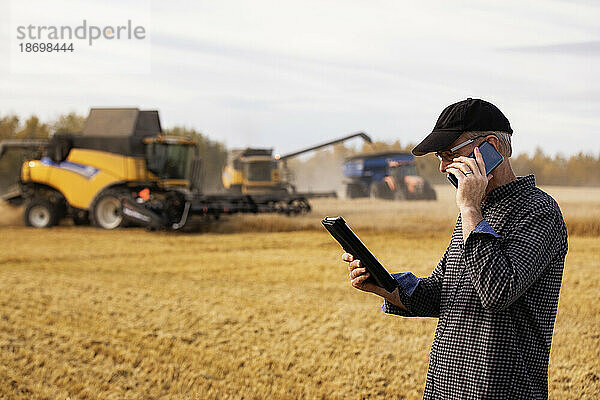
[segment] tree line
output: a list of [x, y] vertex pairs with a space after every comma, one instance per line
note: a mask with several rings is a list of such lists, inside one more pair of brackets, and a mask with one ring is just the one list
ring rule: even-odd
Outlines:
[[[568, 156], [546, 154], [539, 148], [531, 155], [524, 153], [511, 157], [511, 163], [517, 175], [535, 174], [537, 184], [542, 185], [600, 186], [600, 154], [588, 154], [580, 153]], [[392, 143], [378, 142], [371, 144], [364, 144], [360, 149], [341, 144], [315, 152], [307, 158], [289, 160], [288, 165], [291, 176], [298, 188], [316, 190], [341, 190], [343, 177], [341, 167], [345, 158], [363, 152], [367, 153], [385, 151], [410, 151], [415, 145], [408, 143], [404, 145], [397, 141]], [[36, 115], [23, 120], [15, 115], [0, 116], [0, 140], [11, 139], [45, 139], [56, 133], [74, 133], [81, 132], [86, 118], [73, 112], [60, 116], [51, 122], [42, 122]], [[168, 135], [193, 137], [199, 143], [199, 154], [203, 161], [206, 190], [217, 190], [221, 187], [221, 172], [226, 163], [228, 150], [224, 144], [210, 139], [205, 135], [195, 129], [178, 126], [163, 131]], [[445, 176], [439, 173], [439, 162], [433, 154], [416, 158], [417, 168], [420, 174], [433, 183], [445, 183]], [[21, 162], [30, 155], [24, 154], [16, 155], [7, 153], [0, 161], [0, 185], [7, 186], [6, 176], [12, 174], [14, 181], [18, 176]]]
[[[559, 154], [554, 156], [544, 153], [541, 148], [537, 148], [533, 154], [522, 153], [512, 157], [510, 161], [515, 173], [519, 176], [534, 174], [538, 185], [575, 186], [600, 186], [600, 153], [595, 155], [580, 152], [567, 157]], [[311, 157], [303, 160], [293, 160], [291, 163], [297, 176], [303, 184], [307, 184], [310, 189], [319, 190], [323, 189], [318, 182], [322, 173], [329, 174], [336, 170], [338, 175], [342, 180], [341, 167], [345, 158], [362, 153], [373, 153], [389, 151], [410, 152], [416, 144], [409, 143], [402, 145], [398, 140], [392, 143], [378, 142], [371, 144], [364, 144], [358, 149], [341, 144], [329, 149], [324, 149], [317, 152]], [[416, 157], [415, 160], [419, 174], [432, 183], [440, 184], [446, 182], [445, 175], [439, 172], [439, 161], [435, 155], [428, 154], [421, 157]]]

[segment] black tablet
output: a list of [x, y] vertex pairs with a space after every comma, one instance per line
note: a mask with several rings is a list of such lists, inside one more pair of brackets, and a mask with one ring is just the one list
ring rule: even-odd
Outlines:
[[393, 292], [398, 287], [398, 283], [373, 255], [370, 251], [350, 228], [342, 217], [326, 217], [321, 221], [323, 225], [338, 242], [346, 252], [352, 254], [355, 259], [361, 260], [362, 265], [370, 274], [376, 284], [389, 292]]

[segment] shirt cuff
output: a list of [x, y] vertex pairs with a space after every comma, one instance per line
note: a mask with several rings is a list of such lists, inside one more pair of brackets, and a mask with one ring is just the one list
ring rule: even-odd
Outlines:
[[419, 282], [419, 280], [416, 276], [409, 272], [403, 272], [401, 273], [395, 273], [391, 274], [393, 278], [395, 278], [398, 283], [401, 291], [402, 289], [406, 295], [411, 296], [413, 293]]
[[473, 231], [475, 233], [483, 233], [490, 234], [497, 238], [501, 238], [501, 236], [495, 232], [495, 230], [489, 225], [485, 219], [483, 219], [475, 228]]
[[406, 311], [395, 305], [391, 303], [387, 300], [384, 300], [384, 302], [382, 306], [382, 311], [387, 314], [390, 314], [402, 316], [413, 316], [409, 313], [411, 312]]
[[[409, 272], [404, 272], [402, 273], [395, 273], [391, 274], [393, 278], [395, 278], [399, 285], [400, 297], [403, 298], [410, 297], [413, 293], [419, 283], [419, 278]], [[385, 300], [382, 307], [382, 311], [389, 314], [393, 314], [403, 316], [413, 316], [410, 312], [402, 309], [391, 303]]]

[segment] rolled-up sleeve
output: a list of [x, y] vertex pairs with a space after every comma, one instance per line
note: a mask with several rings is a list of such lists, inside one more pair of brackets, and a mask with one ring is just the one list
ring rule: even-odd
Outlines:
[[562, 215], [553, 207], [548, 206], [524, 211], [515, 227], [504, 237], [497, 234], [486, 222], [481, 229], [476, 229], [468, 236], [464, 246], [466, 272], [474, 286], [484, 308], [490, 311], [500, 311], [507, 307], [520, 297], [538, 278], [552, 259], [562, 248], [566, 254], [566, 246], [558, 242], [563, 235], [564, 227]]
[[439, 317], [440, 309], [441, 289], [448, 251], [448, 248], [430, 277], [418, 278], [409, 272], [393, 274], [391, 275], [399, 282], [399, 296], [402, 303], [407, 309], [405, 310], [385, 300], [382, 309], [385, 313], [409, 317]]
[[484, 218], [476, 227], [473, 231], [475, 233], [487, 233], [497, 238], [501, 237], [488, 223]]

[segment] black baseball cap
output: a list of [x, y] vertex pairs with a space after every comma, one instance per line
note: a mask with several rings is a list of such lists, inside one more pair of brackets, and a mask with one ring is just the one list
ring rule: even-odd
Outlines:
[[500, 110], [494, 105], [484, 100], [468, 98], [464, 100], [450, 105], [443, 110], [436, 123], [432, 132], [412, 150], [413, 154], [418, 156], [447, 149], [463, 132], [470, 131], [500, 131], [512, 134], [513, 131], [508, 120]]

